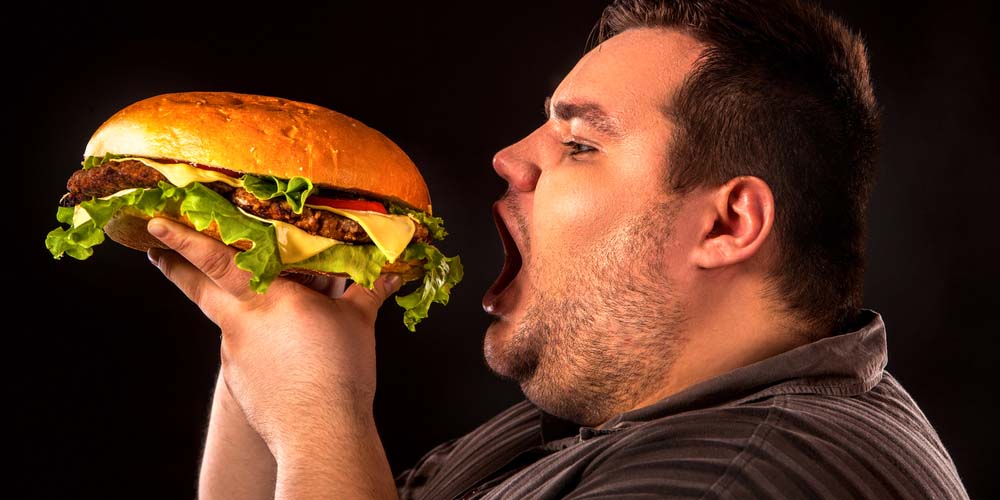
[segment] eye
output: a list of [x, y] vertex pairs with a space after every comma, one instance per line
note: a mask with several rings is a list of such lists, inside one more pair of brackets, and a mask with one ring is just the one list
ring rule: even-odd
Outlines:
[[561, 143], [567, 149], [569, 156], [575, 156], [596, 151], [596, 148], [570, 140]]

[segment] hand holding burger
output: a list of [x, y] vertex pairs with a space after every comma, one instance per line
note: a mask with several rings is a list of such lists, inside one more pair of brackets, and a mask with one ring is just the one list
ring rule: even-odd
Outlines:
[[[406, 280], [423, 279], [416, 292], [396, 300], [405, 308], [404, 321], [412, 330], [432, 302], [447, 303], [450, 290], [463, 276], [459, 259], [446, 257], [430, 242], [445, 236], [441, 220], [433, 216], [425, 182], [405, 154], [381, 134], [352, 119], [317, 106], [275, 98], [225, 93], [187, 93], [156, 96], [123, 109], [97, 130], [87, 147], [83, 169], [72, 174], [58, 219], [69, 226], [51, 231], [46, 242], [54, 256], [88, 257], [106, 234], [121, 244], [148, 252], [151, 261], [222, 330], [220, 382], [239, 410], [212, 416], [208, 441], [243, 452], [238, 461], [276, 463], [276, 497], [305, 497], [319, 493], [344, 498], [394, 496], [391, 472], [375, 428], [372, 406], [375, 389], [375, 317], [380, 305]], [[283, 276], [293, 274], [355, 281], [342, 296], [334, 298]], [[244, 455], [262, 446], [233, 443], [232, 428], [251, 428], [240, 439], [261, 440], [275, 460]]]
[[445, 257], [431, 242], [446, 235], [441, 218], [433, 217], [428, 189], [417, 167], [390, 139], [354, 119], [320, 106], [271, 97], [221, 92], [192, 92], [160, 95], [133, 104], [116, 113], [96, 131], [87, 145], [82, 168], [71, 175], [57, 217], [69, 227], [50, 231], [45, 243], [56, 259], [66, 254], [78, 259], [87, 259], [106, 234], [116, 242], [140, 250], [165, 246], [146, 231], [146, 221], [154, 216], [173, 219], [241, 250], [235, 257], [235, 265], [250, 274], [249, 287], [263, 294], [278, 275], [297, 273], [348, 277], [369, 289], [383, 272], [397, 274], [405, 281], [422, 279], [422, 286], [396, 301], [405, 309], [404, 322], [412, 331], [434, 302], [447, 304], [451, 288], [463, 278], [459, 257]]
[[388, 498], [394, 495], [391, 473], [376, 429], [372, 412], [376, 384], [374, 324], [378, 308], [398, 287], [401, 280], [393, 273], [378, 278], [371, 290], [356, 283], [337, 299], [288, 279], [277, 277], [266, 294], [255, 293], [248, 287], [247, 272], [236, 267], [233, 258], [237, 250], [175, 222], [158, 217], [148, 222], [149, 231], [174, 252], [150, 248], [150, 260], [222, 330], [220, 379], [206, 441], [208, 459], [201, 474], [211, 474], [208, 484], [224, 488], [223, 498], [241, 491], [230, 489], [233, 468], [272, 463], [276, 470], [254, 468], [254, 479], [266, 488], [276, 488], [275, 498], [313, 498], [318, 492], [338, 498]]

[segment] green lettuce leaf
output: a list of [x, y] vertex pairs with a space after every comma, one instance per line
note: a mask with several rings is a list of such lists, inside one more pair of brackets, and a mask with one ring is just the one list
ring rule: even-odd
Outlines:
[[449, 300], [451, 289], [463, 279], [464, 271], [459, 256], [447, 257], [434, 246], [418, 242], [409, 244], [400, 258], [405, 261], [417, 259], [426, 259], [424, 266], [425, 274], [422, 284], [419, 288], [406, 296], [396, 296], [396, 303], [404, 308], [404, 323], [410, 331], [415, 331], [415, 327], [422, 319], [427, 317], [429, 308], [434, 301], [446, 306]]
[[200, 183], [193, 183], [184, 188], [173, 188], [186, 192], [180, 207], [180, 213], [186, 216], [200, 232], [208, 227], [213, 221], [217, 224], [222, 241], [228, 245], [240, 240], [248, 240], [254, 243], [252, 248], [238, 253], [235, 257], [235, 262], [238, 267], [251, 273], [250, 288], [259, 293], [264, 293], [283, 268], [280, 258], [275, 231], [272, 225], [245, 216], [225, 198]]
[[109, 161], [114, 159], [118, 159], [126, 157], [126, 155], [121, 155], [110, 153], [108, 153], [103, 156], [93, 156], [87, 157], [83, 163], [83, 171], [103, 164]]
[[335, 273], [347, 273], [352, 280], [370, 289], [374, 286], [374, 281], [379, 277], [382, 267], [388, 262], [383, 252], [373, 245], [337, 244], [310, 258], [293, 264], [297, 268], [307, 269]]
[[[94, 221], [88, 221], [79, 227], [71, 227], [69, 231], [60, 227], [50, 232], [46, 237], [46, 246], [58, 260], [64, 253], [79, 260], [83, 260], [91, 256], [93, 252], [92, 247], [104, 242], [104, 232], [95, 226]], [[59, 207], [57, 211], [57, 219], [61, 222], [72, 225], [74, 212], [73, 208]]]
[[59, 227], [53, 230], [46, 236], [46, 245], [54, 258], [59, 259], [64, 254], [80, 260], [90, 257], [93, 252], [92, 247], [104, 241], [103, 227], [119, 210], [126, 209], [136, 210], [148, 216], [164, 211], [179, 212], [189, 218], [198, 230], [203, 230], [215, 221], [218, 225], [221, 238], [227, 245], [244, 238], [255, 243], [251, 249], [237, 254], [235, 261], [238, 267], [252, 273], [250, 288], [262, 294], [282, 269], [273, 226], [245, 217], [234, 205], [217, 193], [196, 182], [182, 189], [161, 181], [158, 188], [137, 190], [107, 199], [94, 198], [79, 205], [91, 218], [78, 226], [73, 226], [73, 208], [61, 208], [57, 216], [58, 221], [71, 225], [68, 229]]
[[105, 238], [103, 228], [118, 211], [126, 207], [132, 207], [149, 215], [163, 208], [168, 201], [178, 201], [164, 195], [160, 189], [145, 190], [141, 189], [108, 199], [94, 199], [82, 202], [80, 206], [91, 218], [77, 226], [73, 226], [74, 208], [60, 207], [57, 213], [57, 219], [61, 222], [69, 225], [69, 229], [57, 228], [48, 233], [46, 240], [46, 246], [55, 258], [59, 259], [64, 254], [79, 260], [83, 260], [91, 256], [93, 252], [92, 247], [102, 243]]
[[286, 181], [272, 176], [266, 176], [260, 177], [247, 174], [242, 177], [245, 189], [259, 199], [268, 200], [283, 195], [296, 214], [301, 214], [306, 199], [314, 190], [314, 186], [309, 179], [302, 177], [294, 177]]
[[445, 228], [443, 219], [439, 217], [434, 217], [420, 211], [411, 209], [395, 203], [389, 203], [388, 210], [389, 214], [408, 215], [427, 227], [432, 238], [436, 240], [443, 240], [448, 234]]
[[[238, 267], [251, 273], [250, 288], [263, 294], [284, 268], [292, 267], [348, 274], [353, 281], [369, 288], [373, 286], [387, 260], [384, 254], [374, 245], [338, 244], [304, 261], [286, 265], [282, 263], [273, 226], [246, 216], [221, 195], [199, 183], [180, 188], [162, 181], [157, 188], [136, 190], [107, 199], [92, 199], [79, 205], [91, 217], [77, 226], [73, 226], [74, 212], [73, 208], [59, 207], [56, 220], [70, 227], [53, 229], [46, 237], [46, 246], [56, 260], [66, 255], [82, 261], [92, 255], [94, 247], [105, 240], [104, 226], [120, 209], [136, 210], [149, 216], [164, 211], [183, 214], [201, 231], [215, 221], [223, 241], [228, 244], [243, 239], [253, 241], [253, 248], [236, 254], [235, 261]], [[446, 257], [435, 247], [419, 242], [410, 244], [401, 256], [403, 260], [426, 259], [424, 279], [416, 291], [395, 300], [404, 310], [404, 323], [411, 332], [427, 314], [431, 303], [447, 304], [451, 288], [462, 279], [463, 271], [459, 257]]]

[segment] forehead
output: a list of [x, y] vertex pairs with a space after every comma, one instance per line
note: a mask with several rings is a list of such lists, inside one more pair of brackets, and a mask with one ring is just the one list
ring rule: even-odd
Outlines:
[[692, 37], [674, 30], [654, 28], [642, 28], [629, 30], [608, 39], [583, 57], [560, 84], [553, 95], [552, 102], [591, 101], [600, 104], [611, 113], [626, 117], [642, 110], [657, 110], [669, 102], [674, 92], [678, 89], [704, 47]]

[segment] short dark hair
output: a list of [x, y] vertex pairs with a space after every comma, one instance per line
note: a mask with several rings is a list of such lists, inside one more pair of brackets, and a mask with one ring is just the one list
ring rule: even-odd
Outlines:
[[797, 0], [618, 0], [606, 8], [596, 28], [597, 44], [632, 28], [667, 28], [686, 33], [707, 47], [676, 95], [665, 107], [676, 127], [667, 180], [669, 188], [684, 195], [699, 186], [720, 185], [737, 176], [757, 176], [769, 184], [775, 197], [778, 259], [770, 274], [772, 290], [786, 307], [808, 325], [810, 336], [821, 337], [845, 327], [858, 312], [863, 296], [866, 236], [866, 210], [875, 175], [878, 147], [879, 115], [870, 80], [866, 49], [862, 39], [839, 20], [814, 5]]

